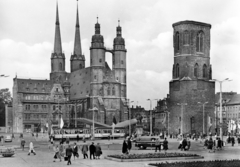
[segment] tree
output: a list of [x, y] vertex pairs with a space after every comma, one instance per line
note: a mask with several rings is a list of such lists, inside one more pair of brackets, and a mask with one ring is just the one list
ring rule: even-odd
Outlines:
[[11, 93], [10, 93], [8, 88], [4, 89], [0, 89], [0, 126], [5, 126], [5, 120], [6, 122], [5, 117], [5, 104], [8, 104], [12, 102]]

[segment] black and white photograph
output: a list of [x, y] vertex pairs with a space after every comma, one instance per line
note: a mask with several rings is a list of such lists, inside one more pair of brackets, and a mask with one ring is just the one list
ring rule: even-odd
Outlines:
[[0, 0], [0, 166], [9, 167], [56, 167], [68, 165], [86, 167], [221, 167], [240, 167], [240, 71], [238, 67], [240, 63], [240, 1], [235, 0], [89, 0]]

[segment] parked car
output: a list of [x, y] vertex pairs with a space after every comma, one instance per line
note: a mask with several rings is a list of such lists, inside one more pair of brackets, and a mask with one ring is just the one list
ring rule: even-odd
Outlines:
[[[139, 147], [139, 149], [146, 149], [148, 147], [155, 147], [155, 142], [157, 138], [160, 139], [159, 136], [141, 136], [137, 138], [136, 137], [135, 147]], [[163, 140], [160, 140], [160, 143], [163, 143]]]
[[7, 135], [4, 137], [4, 141], [7, 142], [12, 142], [12, 136], [11, 135]]

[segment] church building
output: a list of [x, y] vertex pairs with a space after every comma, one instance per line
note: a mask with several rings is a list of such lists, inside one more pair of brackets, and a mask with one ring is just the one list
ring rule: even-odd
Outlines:
[[[15, 77], [13, 87], [13, 132], [21, 133], [27, 131], [39, 131], [43, 126], [49, 126], [52, 124], [59, 125], [61, 117], [64, 122], [64, 126], [71, 127], [83, 127], [88, 126], [84, 123], [76, 120], [80, 118], [93, 119], [93, 111], [94, 113], [94, 121], [99, 123], [111, 125], [114, 117], [118, 123], [127, 119], [127, 106], [126, 55], [127, 51], [125, 47], [125, 41], [122, 35], [122, 29], [119, 24], [116, 29], [116, 36], [113, 41], [113, 48], [109, 49], [104, 46], [104, 38], [101, 34], [99, 21], [95, 25], [95, 33], [92, 37], [90, 49], [90, 67], [85, 67], [85, 57], [82, 53], [79, 18], [78, 13], [78, 6], [77, 8], [75, 34], [74, 41], [73, 53], [70, 58], [70, 72], [66, 72], [65, 55], [63, 51], [61, 39], [59, 13], [57, 4], [56, 11], [55, 35], [53, 52], [51, 55], [51, 66], [50, 79], [46, 80], [26, 79]], [[105, 60], [106, 51], [112, 54], [112, 70]]]

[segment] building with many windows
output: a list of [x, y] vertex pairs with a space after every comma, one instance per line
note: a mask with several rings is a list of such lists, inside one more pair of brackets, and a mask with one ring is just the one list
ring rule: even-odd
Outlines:
[[[96, 107], [94, 120], [106, 124], [111, 124], [114, 116], [118, 122], [125, 120], [125, 110], [127, 110], [127, 102], [126, 63], [126, 55], [127, 51], [125, 47], [125, 41], [122, 35], [122, 29], [119, 24], [116, 29], [116, 36], [113, 41], [113, 48], [109, 49], [104, 46], [104, 38], [100, 32], [100, 25], [97, 20], [95, 27], [95, 33], [92, 37], [90, 49], [90, 67], [85, 67], [85, 57], [82, 53], [81, 44], [79, 18], [77, 9], [73, 53], [70, 58], [70, 72], [65, 71], [65, 62], [66, 58], [62, 48], [60, 28], [60, 19], [57, 5], [56, 13], [54, 48], [50, 58], [51, 62], [50, 80], [25, 79], [16, 77], [13, 80], [13, 115], [14, 119], [13, 124], [13, 132], [34, 131], [48, 127], [51, 124], [59, 124], [61, 117], [67, 126], [85, 126], [76, 119], [83, 118], [93, 119], [93, 111], [88, 109]], [[112, 70], [108, 65], [105, 59], [106, 52], [112, 53]]]

